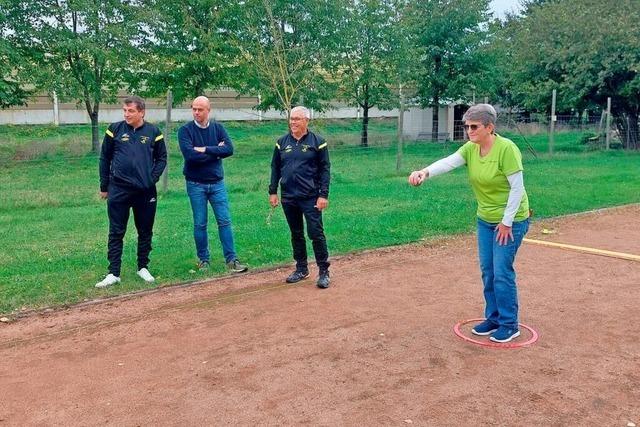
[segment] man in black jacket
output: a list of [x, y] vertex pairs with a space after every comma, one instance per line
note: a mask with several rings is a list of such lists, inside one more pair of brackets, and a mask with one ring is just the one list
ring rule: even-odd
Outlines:
[[121, 260], [124, 237], [130, 213], [132, 209], [138, 236], [138, 247], [137, 252], [138, 276], [150, 284], [155, 280], [148, 270], [149, 256], [151, 250], [152, 232], [156, 210], [157, 195], [155, 186], [167, 164], [167, 153], [163, 135], [158, 128], [144, 120], [145, 104], [142, 98], [135, 96], [129, 96], [123, 102], [124, 121], [111, 124], [107, 129], [102, 145], [99, 170], [100, 174], [100, 197], [107, 200], [109, 223], [108, 258], [109, 262], [109, 271], [106, 277], [94, 286], [98, 288], [104, 288], [120, 282]]
[[321, 288], [328, 288], [330, 283], [328, 253], [327, 245], [322, 223], [322, 210], [327, 208], [330, 178], [330, 164], [327, 144], [324, 139], [308, 130], [310, 111], [303, 106], [293, 107], [290, 113], [290, 132], [279, 139], [276, 144], [271, 164], [271, 179], [269, 189], [271, 207], [275, 207], [280, 203], [277, 194], [278, 182], [281, 187], [282, 206], [290, 229], [294, 258], [296, 262], [296, 270], [287, 277], [286, 283], [295, 283], [309, 277], [303, 217], [307, 224], [307, 231], [312, 244], [315, 257], [319, 270], [317, 286]]
[[183, 171], [186, 181], [186, 187], [192, 208], [194, 224], [194, 238], [196, 246], [197, 255], [199, 259], [198, 268], [203, 271], [209, 268], [210, 258], [207, 229], [208, 219], [208, 203], [212, 206], [218, 227], [218, 232], [227, 268], [230, 272], [239, 273], [246, 271], [248, 267], [240, 262], [236, 255], [234, 244], [228, 198], [225, 186], [222, 159], [229, 157], [233, 154], [233, 144], [226, 131], [222, 125], [209, 119], [210, 109], [210, 101], [204, 96], [199, 96], [192, 101], [192, 112], [194, 120], [181, 127], [178, 132], [179, 145], [185, 161]]

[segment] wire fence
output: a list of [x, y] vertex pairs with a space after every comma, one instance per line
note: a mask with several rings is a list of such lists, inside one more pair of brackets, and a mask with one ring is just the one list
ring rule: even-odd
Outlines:
[[[550, 115], [501, 112], [498, 117], [497, 128], [498, 133], [521, 139], [527, 144], [530, 137], [537, 136], [534, 151], [572, 151], [609, 149], [639, 149], [639, 124], [632, 125], [627, 118], [613, 116], [607, 121], [606, 113], [598, 114], [591, 113], [556, 115], [553, 123]], [[15, 163], [77, 159], [96, 154], [91, 152], [91, 126], [87, 124], [51, 126], [42, 125], [0, 126], [0, 166]], [[310, 127], [327, 138], [334, 150], [356, 149], [395, 146], [398, 141], [398, 118], [371, 118], [365, 145], [362, 135], [362, 121], [355, 119], [315, 119]], [[225, 122], [232, 139], [243, 144], [243, 148], [251, 152], [270, 148], [277, 137], [285, 133], [288, 127], [282, 119], [266, 122]], [[404, 144], [463, 142], [467, 140], [462, 120], [454, 120], [452, 125], [447, 122], [430, 121], [430, 129], [418, 134], [418, 138], [404, 140]], [[168, 136], [170, 153], [177, 154], [177, 129], [183, 122], [177, 122], [170, 125], [171, 130]], [[107, 124], [100, 124], [100, 139], [106, 130]], [[243, 140], [251, 133], [255, 133], [249, 143]], [[539, 144], [541, 140], [546, 141], [546, 146]], [[570, 135], [567, 141], [562, 135]]]
[[[0, 166], [48, 161], [64, 161], [84, 158], [98, 155], [91, 151], [91, 126], [87, 124], [75, 125], [22, 125], [0, 126]], [[237, 152], [244, 154], [271, 151], [277, 138], [283, 135], [287, 130], [287, 122], [280, 120], [274, 120], [267, 122], [222, 122], [237, 147]], [[310, 129], [320, 134], [329, 141], [333, 150], [346, 150], [356, 148], [363, 149], [361, 120], [353, 119], [317, 119], [312, 121]], [[376, 118], [370, 120], [366, 148], [386, 147], [397, 144], [397, 118]], [[179, 156], [177, 129], [185, 122], [172, 122], [165, 138], [168, 142], [168, 150], [171, 156]], [[108, 125], [101, 123], [99, 130], [100, 142]], [[165, 132], [163, 123], [158, 123], [159, 127]]]
[[524, 115], [502, 114], [498, 120], [498, 128], [523, 135], [531, 135], [546, 134], [550, 144], [553, 144], [554, 136], [569, 132], [580, 135], [577, 143], [584, 144], [593, 149], [621, 149], [638, 149], [638, 124], [632, 127], [628, 117], [614, 116], [607, 120], [606, 111], [601, 114], [595, 114], [591, 113], [558, 115], [553, 116], [547, 115]]

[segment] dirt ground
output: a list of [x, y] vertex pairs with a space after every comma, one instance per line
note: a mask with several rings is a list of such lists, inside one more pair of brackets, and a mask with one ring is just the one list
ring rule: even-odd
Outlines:
[[[482, 316], [483, 303], [474, 235], [335, 258], [332, 268], [332, 288], [319, 291], [311, 279], [297, 285], [282, 284], [289, 268], [215, 280], [194, 286], [166, 288], [158, 292], [30, 315], [0, 326], [0, 426], [62, 425], [372, 425], [627, 426], [630, 421], [640, 425], [640, 263], [524, 243], [517, 258], [521, 321], [541, 334], [537, 343], [514, 349], [488, 348], [463, 341], [452, 332], [457, 322]], [[527, 237], [640, 255], [639, 205], [557, 219], [535, 221]], [[517, 340], [526, 341], [530, 335], [525, 333]]]

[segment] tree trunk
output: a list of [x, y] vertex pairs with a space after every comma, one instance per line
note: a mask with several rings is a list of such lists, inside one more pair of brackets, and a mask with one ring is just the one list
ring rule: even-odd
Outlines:
[[[434, 142], [438, 142], [439, 124], [439, 101], [441, 90], [440, 92], [441, 86], [437, 83], [433, 87], [432, 112], [432, 139]], [[441, 72], [442, 64], [442, 59], [438, 54], [434, 59], [434, 75], [439, 76]]]
[[362, 126], [361, 135], [361, 147], [368, 147], [368, 131], [369, 113], [369, 109], [372, 107], [369, 103], [369, 96], [368, 85], [364, 85], [363, 90], [363, 102], [361, 105], [363, 112]]
[[99, 117], [99, 107], [100, 99], [94, 99], [93, 108], [91, 105], [91, 100], [89, 94], [87, 90], [85, 90], [84, 96], [85, 107], [90, 119], [91, 123], [92, 134], [91, 151], [99, 155], [101, 148], [99, 137], [98, 121]]
[[101, 144], [99, 138], [99, 129], [98, 125], [99, 115], [99, 101], [94, 101], [94, 107], [92, 111], [88, 111], [90, 118], [91, 122], [92, 138], [92, 152], [99, 154], [101, 149]]
[[362, 131], [360, 137], [360, 145], [364, 147], [369, 147], [369, 106], [365, 104], [362, 108]]
[[439, 95], [435, 94], [433, 98], [432, 113], [432, 140], [436, 142], [438, 141], [439, 125]]
[[91, 113], [90, 116], [91, 123], [92, 139], [92, 152], [98, 154], [101, 148], [99, 138], [98, 117], [98, 113]]
[[361, 132], [361, 146], [364, 147], [368, 147], [368, 137], [369, 109], [370, 109], [369, 105], [365, 103], [362, 107], [363, 109], [362, 129]]

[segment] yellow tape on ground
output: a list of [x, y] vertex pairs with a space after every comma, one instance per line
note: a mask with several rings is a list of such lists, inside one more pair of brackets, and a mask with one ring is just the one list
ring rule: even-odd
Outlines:
[[597, 255], [611, 257], [633, 261], [637, 261], [640, 262], [640, 256], [632, 254], [603, 250], [593, 248], [577, 246], [546, 241], [536, 240], [526, 238], [522, 240], [525, 242], [543, 246], [553, 247], [558, 248], [571, 250], [579, 252]]

